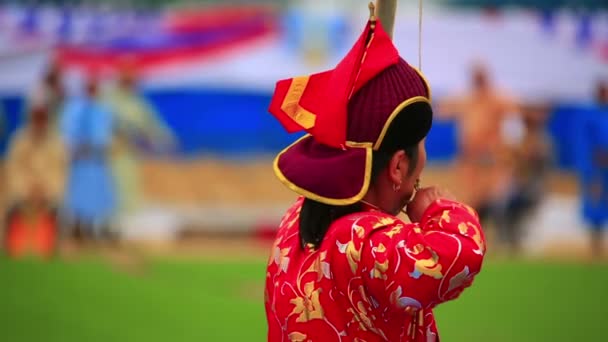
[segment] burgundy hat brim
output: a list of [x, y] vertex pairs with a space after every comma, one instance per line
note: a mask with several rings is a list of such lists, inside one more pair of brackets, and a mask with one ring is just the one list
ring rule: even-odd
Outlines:
[[277, 155], [274, 162], [274, 170], [279, 180], [294, 192], [313, 200], [330, 205], [347, 205], [355, 203], [361, 200], [367, 192], [370, 184], [372, 160], [372, 143], [349, 143], [346, 149], [333, 148], [317, 142], [312, 136], [307, 135], [289, 146]]

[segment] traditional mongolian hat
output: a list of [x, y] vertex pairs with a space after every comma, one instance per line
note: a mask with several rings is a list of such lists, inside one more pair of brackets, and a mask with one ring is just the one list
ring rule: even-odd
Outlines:
[[[370, 185], [373, 151], [381, 150], [387, 142], [386, 136], [398, 136], [400, 146], [413, 146], [425, 137], [430, 129], [432, 120], [431, 93], [429, 86], [421, 72], [401, 58], [390, 37], [384, 30], [380, 21], [372, 16], [358, 40], [346, 56], [334, 69], [316, 74], [278, 81], [269, 110], [280, 122], [288, 132], [307, 131], [306, 135], [279, 153], [274, 162], [274, 171], [282, 183], [295, 192], [313, 200], [331, 205], [348, 205], [360, 201], [366, 194]], [[386, 134], [396, 129], [400, 131]]]

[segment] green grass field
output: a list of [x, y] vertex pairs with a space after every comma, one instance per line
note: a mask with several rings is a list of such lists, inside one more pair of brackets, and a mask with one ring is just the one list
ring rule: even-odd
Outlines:
[[[0, 258], [0, 340], [13, 342], [28, 341], [101, 341], [264, 341], [266, 329], [262, 297], [265, 262], [206, 263], [202, 261], [152, 260], [139, 272], [126, 272], [96, 258], [77, 261], [54, 261], [50, 263], [35, 261], [10, 261]], [[436, 311], [442, 341], [599, 341], [608, 340], [608, 266], [598, 265], [488, 261], [473, 287], [458, 300], [441, 306]]]

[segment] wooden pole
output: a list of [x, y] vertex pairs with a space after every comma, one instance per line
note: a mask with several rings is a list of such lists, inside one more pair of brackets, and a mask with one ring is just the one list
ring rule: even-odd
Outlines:
[[382, 23], [384, 29], [391, 38], [393, 37], [395, 20], [397, 4], [397, 0], [376, 0], [376, 16]]

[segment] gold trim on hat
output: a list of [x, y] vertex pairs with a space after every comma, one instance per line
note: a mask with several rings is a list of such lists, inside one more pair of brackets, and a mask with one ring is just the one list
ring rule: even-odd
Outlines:
[[365, 165], [363, 184], [359, 192], [353, 197], [341, 199], [331, 198], [319, 195], [313, 192], [300, 187], [285, 177], [278, 165], [280, 157], [288, 150], [303, 140], [312, 136], [307, 134], [284, 149], [276, 156], [273, 163], [273, 167], [275, 174], [280, 181], [291, 190], [309, 199], [329, 205], [346, 206], [360, 201], [367, 193], [371, 179], [372, 157], [372, 143], [364, 142], [355, 142], [347, 141], [345, 146], [353, 148], [363, 148], [366, 150]]
[[422, 71], [415, 67], [410, 65], [411, 68], [414, 69], [421, 78], [423, 81], [426, 87], [428, 92], [428, 96], [427, 96], [430, 101], [432, 101], [432, 93], [431, 89], [430, 84], [428, 81], [428, 80], [422, 72]]
[[406, 107], [414, 103], [420, 102], [424, 102], [430, 104], [430, 100], [423, 96], [417, 96], [408, 99], [396, 107], [386, 121], [380, 134], [373, 146], [373, 150], [377, 150], [379, 149], [386, 134], [391, 123], [402, 110]]

